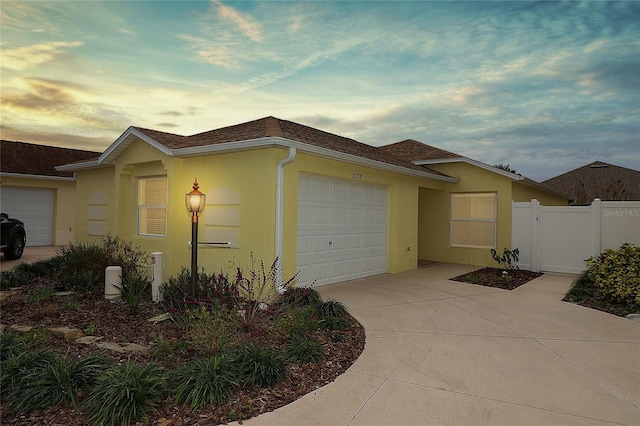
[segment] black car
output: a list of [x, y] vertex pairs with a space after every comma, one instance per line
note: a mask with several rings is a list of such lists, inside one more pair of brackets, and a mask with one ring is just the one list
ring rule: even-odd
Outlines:
[[0, 213], [0, 223], [1, 227], [0, 238], [0, 249], [4, 255], [5, 259], [10, 260], [18, 259], [22, 256], [26, 242], [26, 233], [23, 222], [17, 219], [9, 218], [6, 213]]

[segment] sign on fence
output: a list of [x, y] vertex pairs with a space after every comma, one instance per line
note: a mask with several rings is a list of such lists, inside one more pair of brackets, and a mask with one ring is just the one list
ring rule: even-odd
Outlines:
[[520, 268], [534, 271], [570, 273], [579, 273], [585, 269], [585, 260], [609, 248], [618, 249], [624, 242], [633, 243], [640, 246], [640, 201], [628, 201], [620, 202], [595, 200], [590, 206], [543, 206], [535, 199], [530, 202], [512, 202], [512, 248], [518, 248], [520, 253]]

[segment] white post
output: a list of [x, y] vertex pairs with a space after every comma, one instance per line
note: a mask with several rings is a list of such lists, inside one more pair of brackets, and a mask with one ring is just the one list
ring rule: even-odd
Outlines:
[[595, 198], [590, 207], [591, 208], [592, 228], [592, 246], [591, 255], [593, 256], [597, 255], [602, 251], [601, 242], [601, 201], [599, 198]]
[[541, 229], [540, 204], [537, 199], [532, 199], [531, 202], [531, 265], [533, 272], [540, 272], [540, 239]]
[[151, 266], [152, 288], [152, 298], [153, 302], [159, 302], [163, 300], [161, 289], [163, 282], [163, 252], [152, 252], [151, 255]]
[[105, 270], [105, 286], [104, 295], [105, 299], [110, 300], [119, 300], [121, 297], [122, 275], [122, 268], [119, 266], [108, 266]]

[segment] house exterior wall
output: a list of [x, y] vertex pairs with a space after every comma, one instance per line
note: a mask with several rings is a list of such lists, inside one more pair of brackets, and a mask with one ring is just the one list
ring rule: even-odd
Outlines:
[[512, 184], [512, 194], [514, 202], [528, 202], [536, 198], [541, 204], [550, 206], [555, 205], [561, 206], [568, 205], [568, 199], [559, 195], [540, 190], [514, 181]]
[[96, 239], [97, 235], [105, 235], [109, 233], [115, 233], [113, 213], [116, 207], [114, 200], [114, 190], [115, 180], [113, 167], [76, 171], [77, 181], [75, 203], [76, 221], [76, 242], [88, 242]]
[[[185, 193], [190, 192], [195, 176], [206, 198], [207, 205], [199, 220], [199, 242], [212, 242], [216, 235], [238, 235], [231, 247], [211, 246], [200, 246], [198, 252], [198, 266], [210, 272], [224, 272], [233, 274], [237, 265], [246, 270], [253, 265], [257, 269], [263, 260], [267, 269], [275, 257], [276, 207], [276, 172], [278, 161], [288, 156], [287, 150], [282, 148], [269, 148], [174, 159], [144, 142], [136, 141], [118, 157], [113, 167], [96, 169], [78, 172], [78, 241], [100, 238], [89, 231], [104, 229], [104, 234], [111, 233], [149, 252], [164, 252], [164, 278], [177, 275], [181, 268], [190, 266], [190, 253], [191, 221], [184, 202]], [[300, 173], [311, 173], [389, 186], [389, 271], [396, 273], [417, 267], [418, 225], [418, 187], [443, 190], [445, 184], [435, 181], [372, 168], [298, 152], [293, 162], [284, 166], [283, 229], [283, 277], [287, 279], [296, 273], [298, 197], [298, 179]], [[137, 232], [137, 178], [166, 175], [168, 182], [167, 228], [165, 237], [140, 236]]]
[[512, 190], [511, 179], [463, 162], [443, 164], [429, 165], [432, 169], [460, 179], [458, 183], [445, 185], [444, 191], [435, 191], [420, 188], [419, 215], [419, 247], [418, 258], [424, 260], [465, 264], [476, 266], [492, 266], [496, 263], [491, 257], [488, 249], [483, 248], [455, 247], [450, 244], [451, 215], [450, 210], [450, 194], [459, 193], [490, 192], [497, 192], [496, 248], [500, 253], [504, 247], [510, 247], [511, 239], [511, 212]]
[[39, 178], [26, 178], [11, 176], [3, 176], [1, 185], [8, 187], [43, 188], [54, 190], [53, 245], [63, 245], [68, 243], [74, 241], [76, 232], [75, 223], [75, 214], [74, 205], [76, 186], [76, 182], [71, 180], [67, 180]]
[[[329, 176], [348, 180], [353, 179], [364, 182], [389, 186], [389, 260], [388, 269], [392, 274], [416, 268], [417, 264], [418, 228], [418, 190], [419, 186], [436, 189], [444, 189], [444, 184], [436, 181], [382, 170], [298, 152], [295, 161], [285, 167], [284, 234], [283, 243], [283, 270], [285, 278], [295, 274], [296, 260], [298, 193], [298, 178], [300, 173], [309, 173]], [[286, 150], [281, 149], [280, 158], [286, 157]]]

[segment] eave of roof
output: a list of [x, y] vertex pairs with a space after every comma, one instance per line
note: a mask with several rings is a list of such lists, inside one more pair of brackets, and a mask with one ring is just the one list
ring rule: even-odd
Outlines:
[[26, 179], [38, 179], [43, 180], [64, 181], [68, 181], [72, 182], [76, 180], [75, 177], [53, 176], [46, 175], [24, 174], [18, 173], [0, 172], [0, 177], [10, 177]]
[[518, 174], [494, 167], [478, 161], [465, 157], [458, 157], [456, 158], [450, 158], [414, 161], [415, 164], [423, 165], [428, 165], [454, 163], [466, 163], [500, 175], [525, 185], [549, 192], [567, 199], [571, 200], [575, 198], [549, 186], [544, 184], [542, 184]]

